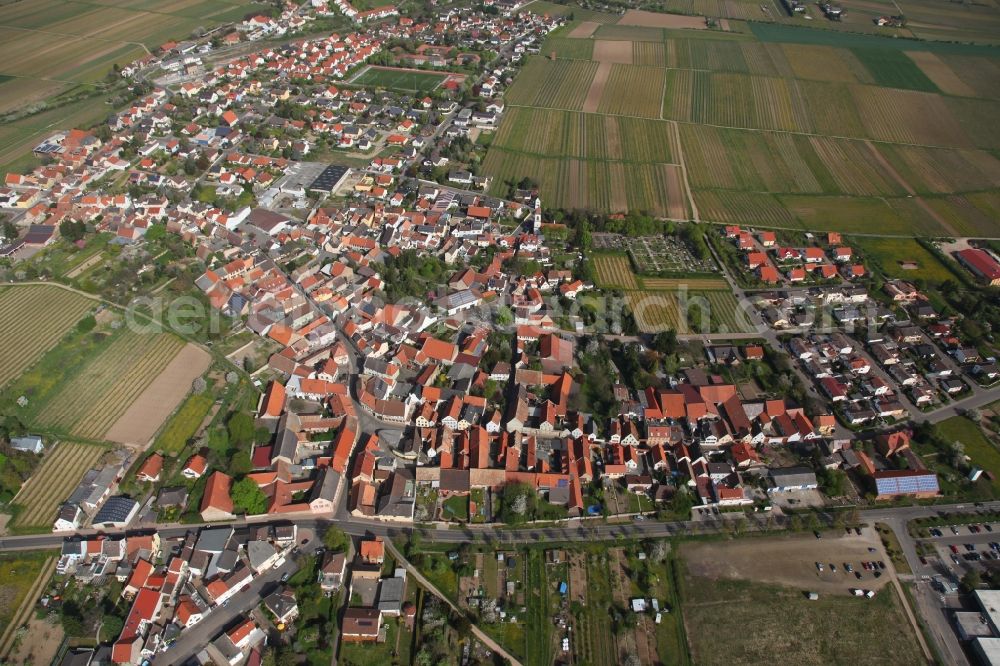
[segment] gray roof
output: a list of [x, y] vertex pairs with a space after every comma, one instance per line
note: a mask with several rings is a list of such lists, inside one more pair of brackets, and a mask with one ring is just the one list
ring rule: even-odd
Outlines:
[[384, 612], [399, 612], [402, 603], [405, 590], [405, 578], [397, 577], [380, 580], [378, 595], [377, 608]]
[[111, 523], [121, 523], [126, 522], [137, 507], [137, 502], [130, 498], [123, 496], [116, 496], [108, 499], [95, 516], [93, 522], [94, 524]]
[[224, 526], [224, 527], [211, 528], [203, 529], [200, 533], [195, 548], [197, 550], [210, 553], [221, 553], [230, 539], [233, 533], [233, 527]]
[[252, 568], [259, 571], [264, 564], [277, 552], [273, 544], [263, 541], [254, 540], [248, 543], [246, 549], [247, 558]]
[[770, 475], [776, 484], [784, 486], [809, 485], [813, 485], [817, 484], [816, 474], [810, 468], [799, 466], [797, 467], [779, 468], [770, 470]]

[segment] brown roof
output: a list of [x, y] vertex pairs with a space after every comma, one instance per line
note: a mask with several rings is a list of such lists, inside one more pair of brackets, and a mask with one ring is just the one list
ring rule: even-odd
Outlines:
[[349, 636], [368, 636], [375, 637], [378, 635], [381, 622], [381, 610], [370, 608], [348, 608], [344, 613], [342, 627], [342, 634]]
[[204, 493], [200, 509], [202, 511], [211, 508], [231, 513], [234, 507], [230, 495], [230, 489], [232, 481], [231, 477], [217, 470], [209, 477], [205, 487]]

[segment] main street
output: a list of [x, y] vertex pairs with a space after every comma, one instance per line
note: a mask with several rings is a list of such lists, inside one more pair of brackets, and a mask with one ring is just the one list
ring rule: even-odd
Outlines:
[[[493, 542], [507, 544], [653, 538], [698, 535], [730, 532], [734, 526], [732, 519], [663, 522], [650, 519], [613, 522], [601, 518], [568, 520], [521, 527], [511, 527], [492, 525], [468, 525], [458, 529], [441, 527], [413, 526], [350, 516], [336, 517], [303, 513], [280, 516], [260, 516], [213, 523], [157, 524], [130, 532], [141, 533], [155, 530], [163, 539], [179, 538], [189, 531], [211, 526], [230, 525], [239, 528], [249, 525], [282, 524], [294, 523], [301, 529], [321, 530], [332, 524], [353, 536], [407, 537], [415, 531], [423, 541], [446, 544], [481, 543]], [[972, 504], [924, 505], [859, 510], [859, 519], [866, 523], [887, 522], [902, 525], [915, 518], [934, 516], [942, 513], [973, 512], [983, 510], [1000, 510], [1000, 501], [977, 506]], [[66, 538], [125, 534], [119, 531], [83, 530], [53, 534], [0, 537], [0, 552], [58, 548]], [[770, 519], [764, 514], [756, 514], [744, 524], [745, 531], [761, 531], [782, 529], [787, 519], [777, 516]], [[832, 524], [834, 514], [819, 513], [820, 517]]]

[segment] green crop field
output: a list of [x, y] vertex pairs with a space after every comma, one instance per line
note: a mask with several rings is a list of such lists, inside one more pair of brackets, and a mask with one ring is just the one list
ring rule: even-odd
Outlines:
[[352, 84], [369, 87], [388, 89], [419, 94], [424, 94], [432, 91], [443, 83], [449, 75], [440, 73], [406, 69], [374, 67], [369, 67], [351, 80]]
[[578, 110], [582, 108], [598, 65], [593, 61], [559, 60], [553, 61], [537, 57], [529, 59], [524, 67], [507, 93], [506, 98], [509, 103], [515, 105]]
[[173, 454], [177, 454], [182, 451], [208, 414], [214, 402], [213, 397], [206, 393], [190, 395], [171, 418], [158, 436], [154, 445], [155, 450]]
[[12, 381], [46, 352], [59, 342], [95, 303], [91, 300], [76, 293], [53, 286], [33, 285], [6, 287], [0, 291], [0, 388]]
[[903, 88], [928, 92], [937, 92], [938, 88], [914, 62], [902, 52], [884, 49], [864, 48], [855, 48], [851, 51], [871, 73], [876, 85], [897, 88]]

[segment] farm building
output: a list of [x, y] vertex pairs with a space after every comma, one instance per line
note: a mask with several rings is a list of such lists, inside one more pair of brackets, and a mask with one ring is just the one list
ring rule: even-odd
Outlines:
[[10, 441], [11, 448], [15, 450], [39, 454], [44, 450], [43, 439], [39, 436], [31, 435], [27, 435], [22, 437], [12, 438]]
[[95, 516], [92, 522], [92, 526], [110, 528], [124, 528], [132, 521], [139, 509], [139, 504], [133, 499], [123, 496], [116, 496], [109, 499]]
[[991, 254], [984, 250], [975, 248], [970, 248], [954, 253], [959, 262], [977, 277], [983, 280], [992, 286], [1000, 286], [1000, 263]]

